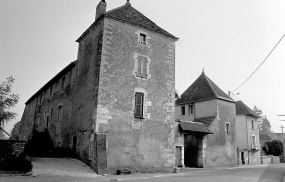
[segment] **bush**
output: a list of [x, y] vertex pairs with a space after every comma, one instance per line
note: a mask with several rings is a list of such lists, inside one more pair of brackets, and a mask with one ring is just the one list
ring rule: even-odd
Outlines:
[[263, 145], [262, 149], [266, 155], [280, 156], [282, 155], [283, 157], [283, 143], [281, 141], [277, 140], [274, 140], [270, 142], [265, 142], [264, 147]]
[[31, 171], [32, 167], [32, 164], [30, 159], [24, 154], [20, 154], [19, 156], [11, 155], [7, 156], [6, 158], [2, 160], [0, 165], [0, 169], [6, 171], [17, 171], [26, 172], [24, 173]]

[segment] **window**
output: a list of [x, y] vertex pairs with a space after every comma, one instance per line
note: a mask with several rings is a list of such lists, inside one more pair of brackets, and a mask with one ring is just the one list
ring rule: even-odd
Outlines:
[[229, 123], [226, 123], [226, 135], [227, 135], [231, 134], [229, 132], [230, 127], [229, 129], [230, 125]]
[[135, 95], [135, 109], [134, 116], [137, 118], [143, 118], [143, 109], [144, 97], [144, 93], [140, 92], [136, 92]]
[[255, 149], [256, 147], [255, 148], [256, 144], [255, 137], [253, 134], [252, 138], [252, 142], [251, 140], [252, 144], [252, 149]]
[[185, 106], [181, 106], [181, 115], [185, 115]]
[[46, 129], [48, 129], [49, 125], [49, 115], [47, 115], [46, 118]]
[[50, 88], [50, 99], [53, 95], [53, 84]]
[[65, 84], [65, 77], [66, 76], [62, 77], [61, 82], [61, 92], [64, 88]]
[[44, 94], [42, 92], [40, 99], [40, 103], [42, 103], [44, 99]]
[[194, 105], [189, 105], [189, 114], [193, 115], [194, 113]]
[[50, 118], [52, 122], [53, 116], [53, 107], [51, 110], [50, 116], [51, 114]]
[[254, 121], [252, 119], [251, 122], [252, 130], [254, 130]]
[[40, 114], [38, 114], [37, 119], [37, 128], [36, 126], [37, 130], [40, 124]]
[[142, 33], [140, 33], [139, 36], [139, 43], [143, 45], [146, 45], [147, 43], [146, 39], [147, 41], [146, 36], [146, 35]]
[[146, 62], [148, 62], [146, 57], [140, 56], [138, 56], [137, 67], [137, 72], [136, 76], [138, 77], [147, 78], [147, 67], [148, 63]]
[[61, 121], [62, 119], [62, 105], [58, 106], [58, 121]]

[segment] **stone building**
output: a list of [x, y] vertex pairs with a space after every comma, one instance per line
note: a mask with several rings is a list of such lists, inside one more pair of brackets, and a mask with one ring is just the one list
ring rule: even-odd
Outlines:
[[258, 115], [250, 108], [244, 103], [241, 101], [237, 101], [236, 104], [236, 129], [238, 153], [238, 164], [260, 164], [260, 149], [261, 151], [259, 136], [259, 132], [258, 121], [259, 115]]
[[183, 165], [191, 167], [205, 167], [228, 166], [233, 166], [237, 165], [237, 155], [235, 121], [236, 110], [235, 109], [235, 101], [225, 93], [212, 81], [207, 77], [203, 71], [202, 73], [186, 91], [182, 94], [180, 98], [176, 100], [175, 114], [176, 120], [175, 134], [176, 150], [176, 165]]
[[175, 44], [177, 38], [161, 28], [131, 6], [129, 2], [122, 6], [106, 12], [107, 3], [103, 0], [97, 6], [95, 22], [76, 40], [79, 44], [77, 60], [69, 65], [47, 83], [27, 101], [20, 130], [21, 139], [29, 140], [35, 131], [42, 132], [48, 132], [52, 139], [53, 145], [71, 149], [85, 162], [91, 166], [100, 174], [128, 166], [131, 170], [152, 172], [172, 169], [175, 163], [174, 124], [175, 116]]

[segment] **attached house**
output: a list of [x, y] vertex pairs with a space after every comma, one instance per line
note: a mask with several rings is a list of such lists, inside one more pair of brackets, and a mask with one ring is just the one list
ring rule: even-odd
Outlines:
[[207, 77], [203, 71], [202, 73], [186, 91], [176, 101], [175, 111], [176, 123], [175, 127], [176, 165], [191, 167], [203, 167], [226, 166], [233, 166], [237, 165], [235, 118], [236, 113], [235, 106], [235, 101], [224, 92], [212, 81]]
[[242, 101], [237, 101], [236, 104], [236, 130], [238, 153], [238, 164], [260, 164], [260, 149], [259, 134], [258, 121], [259, 115], [258, 115]]

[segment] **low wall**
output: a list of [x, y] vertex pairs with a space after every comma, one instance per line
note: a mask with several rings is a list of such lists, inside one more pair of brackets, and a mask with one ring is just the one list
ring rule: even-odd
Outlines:
[[276, 164], [280, 163], [280, 159], [279, 156], [261, 156], [261, 164]]
[[25, 142], [24, 141], [14, 140], [0, 140], [0, 168], [2, 164], [3, 165], [6, 165], [4, 164], [6, 160], [12, 157], [17, 157], [24, 152], [25, 144]]

